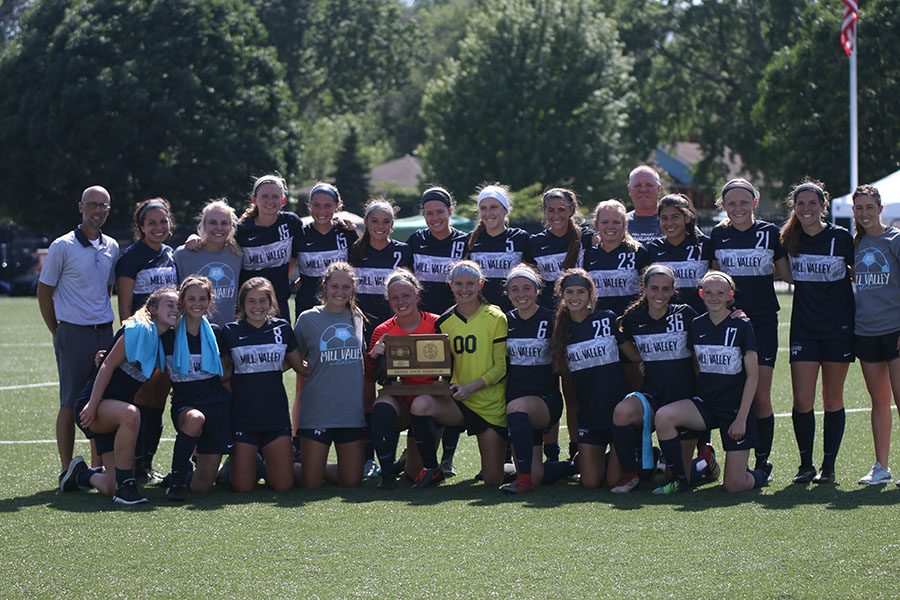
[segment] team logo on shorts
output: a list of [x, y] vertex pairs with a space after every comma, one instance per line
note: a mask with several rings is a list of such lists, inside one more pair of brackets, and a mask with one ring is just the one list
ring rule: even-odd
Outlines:
[[336, 323], [326, 328], [320, 339], [320, 359], [323, 363], [336, 364], [344, 364], [362, 360], [360, 340], [355, 337], [353, 327], [346, 323]]
[[795, 356], [799, 355], [803, 348], [803, 346], [801, 345], [792, 345], [791, 344], [790, 349], [791, 356]]
[[857, 288], [862, 289], [881, 288], [888, 284], [890, 277], [890, 266], [884, 254], [878, 249], [873, 247], [869, 247], [864, 249], [861, 254], [857, 259], [855, 265], [855, 275]]

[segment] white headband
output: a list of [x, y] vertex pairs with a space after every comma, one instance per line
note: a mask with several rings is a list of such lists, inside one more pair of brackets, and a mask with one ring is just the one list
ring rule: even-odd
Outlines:
[[389, 203], [382, 201], [378, 201], [373, 203], [366, 207], [364, 216], [369, 216], [369, 214], [376, 210], [381, 210], [386, 212], [393, 217], [394, 215], [393, 207]]
[[541, 284], [533, 270], [524, 266], [516, 266], [507, 274], [507, 284], [513, 279], [519, 277], [525, 278], [532, 282], [536, 287], [540, 287]]
[[493, 198], [500, 202], [500, 203], [508, 213], [510, 209], [510, 200], [505, 190], [499, 186], [493, 185], [489, 185], [482, 189], [477, 198], [477, 204], [480, 209], [482, 201], [488, 198]]

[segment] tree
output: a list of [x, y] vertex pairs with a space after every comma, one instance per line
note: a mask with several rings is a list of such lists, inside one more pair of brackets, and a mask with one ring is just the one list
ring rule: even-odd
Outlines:
[[588, 1], [538, 0], [490, 0], [469, 20], [467, 37], [461, 42], [459, 59], [446, 62], [439, 75], [428, 84], [422, 110], [427, 136], [422, 153], [430, 178], [448, 185], [460, 196], [467, 195], [482, 181], [500, 181], [518, 189], [537, 182], [543, 185], [566, 183], [595, 196], [613, 191], [621, 193], [622, 134], [634, 96], [630, 92], [629, 62], [622, 57], [613, 24]]
[[346, 210], [360, 214], [368, 196], [368, 168], [360, 156], [358, 150], [358, 136], [355, 128], [351, 127], [350, 131], [345, 140], [342, 148], [338, 155], [334, 180], [336, 186], [340, 192]]
[[8, 150], [0, 164], [0, 203], [24, 223], [44, 226], [72, 217], [72, 202], [88, 184], [102, 184], [112, 191], [114, 212], [111, 223], [124, 222], [132, 202], [160, 194], [172, 200], [179, 216], [193, 218], [199, 205], [211, 197], [229, 195], [235, 200], [248, 192], [251, 175], [278, 169], [290, 178], [296, 169], [298, 137], [293, 125], [293, 110], [283, 71], [253, 12], [242, 1], [169, 2], [161, 0], [42, 0], [25, 17], [21, 33], [8, 45], [0, 60], [0, 144]]
[[[753, 114], [755, 126], [762, 131], [761, 142], [766, 173], [788, 186], [799, 181], [806, 175], [822, 180], [835, 196], [849, 191], [849, 131], [848, 60], [838, 45], [838, 36], [841, 13], [831, 5], [811, 4], [804, 14], [805, 27], [792, 38], [790, 46], [777, 53], [766, 69]], [[861, 4], [858, 46], [859, 165], [860, 183], [877, 179], [900, 168], [900, 66], [895, 58], [900, 54], [900, 13], [896, 0], [871, 0]]]

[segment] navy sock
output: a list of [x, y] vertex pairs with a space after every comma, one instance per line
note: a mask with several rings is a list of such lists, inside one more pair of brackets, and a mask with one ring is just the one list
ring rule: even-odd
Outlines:
[[526, 474], [530, 475], [532, 471], [532, 445], [534, 434], [531, 421], [527, 413], [521, 412], [514, 412], [507, 415], [508, 429], [512, 447], [515, 453], [515, 458], [516, 470], [518, 474]]
[[141, 421], [136, 450], [135, 455], [137, 465], [146, 469], [152, 467], [152, 460], [158, 448], [163, 428], [163, 409], [145, 406], [138, 406], [141, 416]]
[[568, 450], [570, 459], [576, 455], [578, 450], [578, 445], [577, 441], [570, 441], [568, 445]]
[[370, 432], [373, 445], [383, 474], [390, 475], [394, 473], [394, 467], [396, 460], [396, 455], [399, 439], [399, 433], [397, 429], [398, 414], [393, 406], [385, 402], [381, 402], [374, 405], [371, 417], [371, 427]]
[[561, 479], [572, 476], [577, 473], [577, 469], [572, 461], [548, 461], [544, 463], [544, 474], [542, 480], [541, 485], [549, 485]]
[[682, 459], [681, 446], [680, 438], [677, 436], [668, 440], [659, 440], [661, 450], [674, 476], [679, 479], [684, 479], [685, 475]]
[[365, 413], [364, 417], [366, 425], [364, 455], [365, 460], [374, 460], [375, 456], [375, 450], [372, 432], [373, 422], [373, 413]]
[[431, 417], [425, 416], [413, 415], [411, 420], [413, 432], [417, 448], [422, 459], [424, 468], [434, 469], [438, 467], [435, 434], [435, 424]]
[[815, 432], [815, 418], [814, 411], [800, 412], [792, 410], [792, 422], [796, 440], [800, 456], [801, 467], [813, 467], [813, 451]]
[[768, 476], [766, 472], [761, 470], [750, 470], [748, 467], [747, 471], [753, 476], [754, 480], [754, 489], [759, 489], [768, 485]]
[[710, 430], [704, 430], [699, 433], [697, 441], [698, 448], [702, 448], [705, 445], [710, 443], [711, 438], [711, 434]]
[[637, 438], [637, 428], [632, 425], [621, 426], [613, 424], [612, 429], [612, 438], [619, 462], [624, 473], [635, 473], [637, 469], [635, 458]]
[[441, 461], [452, 461], [454, 457], [462, 430], [462, 428], [451, 426], [445, 426], [442, 438], [442, 454]]
[[840, 447], [845, 428], [846, 414], [844, 408], [834, 411], [826, 411], [824, 415], [824, 455], [822, 465], [823, 469], [834, 471], [836, 458]]
[[186, 474], [192, 470], [190, 459], [196, 445], [198, 437], [194, 437], [180, 431], [176, 437], [174, 445], [172, 460], [172, 472], [183, 478]]
[[545, 443], [543, 446], [543, 452], [548, 462], [558, 461], [559, 459], [561, 449], [559, 443]]
[[774, 436], [775, 419], [774, 414], [767, 417], [757, 419], [758, 429], [758, 445], [755, 454], [757, 465], [764, 463], [768, 460], [771, 452]]
[[88, 488], [92, 487], [90, 480], [93, 475], [97, 474], [102, 472], [102, 468], [94, 468], [90, 469], [87, 469], [79, 473], [76, 477], [76, 481], [77, 485], [81, 488]]
[[121, 485], [127, 481], [135, 478], [133, 469], [123, 469], [115, 468], [115, 479], [117, 486]]

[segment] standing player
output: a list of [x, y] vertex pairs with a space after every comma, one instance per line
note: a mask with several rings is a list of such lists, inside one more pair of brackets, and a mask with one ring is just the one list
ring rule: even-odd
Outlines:
[[[407, 439], [407, 456], [402, 468], [397, 461], [396, 456], [400, 432], [410, 427], [410, 406], [415, 396], [391, 396], [382, 392], [375, 401], [372, 413], [371, 435], [381, 467], [380, 489], [392, 489], [396, 487], [396, 479], [403, 468], [411, 481], [422, 470], [422, 461], [411, 434]], [[371, 337], [371, 359], [376, 360], [384, 354], [384, 335], [393, 336], [433, 334], [438, 315], [421, 310], [419, 305], [422, 286], [412, 273], [405, 269], [398, 269], [386, 279], [386, 298], [394, 315], [376, 327]], [[432, 377], [405, 377], [402, 382], [409, 385], [426, 385], [432, 383]]]
[[738, 492], [766, 485], [767, 473], [763, 470], [750, 471], [747, 467], [750, 450], [756, 445], [757, 434], [752, 405], [759, 370], [753, 327], [749, 320], [730, 316], [730, 306], [735, 295], [735, 283], [731, 277], [719, 271], [709, 271], [701, 281], [701, 295], [709, 312], [693, 320], [691, 337], [699, 368], [697, 395], [690, 399], [676, 401], [660, 408], [656, 415], [655, 420], [660, 447], [675, 477], [672, 481], [654, 490], [653, 494], [670, 494], [685, 490], [697, 481], [697, 474], [684, 458], [678, 431], [680, 427], [695, 430], [720, 429], [723, 447], [726, 453], [724, 485], [727, 492]]
[[494, 184], [484, 186], [478, 190], [477, 205], [479, 216], [479, 223], [473, 232], [469, 234], [466, 244], [466, 257], [479, 265], [486, 278], [483, 293], [488, 302], [497, 306], [505, 313], [513, 308], [503, 290], [506, 276], [510, 269], [522, 261], [529, 235], [525, 230], [507, 227], [508, 217], [511, 207], [511, 200], [509, 191], [504, 185]]
[[242, 252], [235, 239], [237, 220], [234, 209], [223, 199], [211, 201], [205, 205], [201, 212], [197, 230], [199, 237], [199, 249], [192, 251], [185, 244], [175, 250], [174, 259], [180, 284], [190, 275], [198, 275], [210, 278], [215, 288], [214, 312], [209, 317], [212, 322], [220, 326], [234, 320], [239, 278], [242, 261]]
[[[612, 442], [611, 428], [614, 407], [626, 395], [627, 387], [619, 352], [627, 348], [616, 324], [617, 315], [609, 310], [594, 307], [596, 292], [593, 280], [584, 269], [569, 269], [557, 280], [556, 291], [560, 299], [551, 344], [552, 364], [557, 373], [571, 374], [578, 403], [578, 453], [577, 462], [583, 487], [591, 489], [599, 487], [606, 481], [617, 482], [621, 479], [621, 472], [614, 448], [607, 468], [606, 451]], [[640, 359], [635, 355], [628, 359]]]
[[41, 315], [52, 336], [59, 377], [60, 405], [56, 421], [56, 438], [62, 470], [58, 479], [62, 491], [64, 478], [71, 479], [73, 470], [84, 464], [83, 457], [73, 457], [75, 435], [73, 407], [78, 394], [94, 370], [94, 355], [100, 350], [108, 348], [112, 341], [112, 323], [114, 318], [110, 300], [110, 295], [119, 248], [115, 240], [100, 231], [110, 211], [110, 194], [102, 186], [93, 186], [84, 190], [78, 207], [82, 218], [81, 224], [73, 231], [53, 241], [43, 263], [37, 290], [37, 297]]
[[553, 372], [550, 354], [550, 341], [553, 333], [554, 315], [550, 309], [537, 303], [541, 286], [539, 275], [529, 266], [520, 263], [510, 271], [506, 284], [507, 292], [514, 309], [508, 313], [506, 411], [510, 438], [514, 451], [517, 476], [515, 481], [501, 488], [504, 492], [515, 494], [528, 492], [542, 481], [544, 472], [541, 457], [543, 434], [559, 421], [562, 411], [562, 400], [559, 389], [559, 376]]
[[141, 308], [131, 317], [125, 320], [95, 375], [84, 387], [75, 404], [75, 422], [88, 438], [94, 439], [103, 467], [90, 469], [81, 461], [62, 482], [64, 490], [94, 487], [102, 494], [113, 497], [114, 502], [129, 505], [148, 502], [139, 490], [135, 475], [135, 459], [134, 450], [140, 428], [141, 413], [133, 404], [135, 395], [156, 369], [164, 368], [164, 355], [159, 336], [177, 325], [179, 315], [177, 294], [173, 288], [161, 288], [149, 294]]
[[[223, 369], [218, 346], [219, 326], [208, 321], [208, 315], [215, 311], [214, 283], [204, 276], [190, 275], [181, 283], [178, 295], [181, 314], [177, 328], [168, 331], [161, 337], [166, 358], [166, 367], [172, 383], [171, 417], [177, 433], [173, 451], [171, 473], [164, 480], [165, 496], [168, 501], [184, 501], [185, 487], [196, 493], [206, 493], [211, 489], [215, 481], [222, 455], [231, 443], [230, 392], [222, 384]], [[196, 450], [197, 470], [192, 473], [191, 457]]]
[[854, 345], [872, 401], [871, 421], [876, 461], [869, 473], [859, 480], [860, 484], [876, 485], [890, 482], [892, 476], [888, 463], [892, 423], [891, 396], [900, 411], [900, 310], [900, 229], [886, 226], [881, 222], [882, 202], [878, 189], [870, 185], [857, 187], [853, 194], [854, 218], [857, 228], [854, 241], [855, 247], [856, 312]]
[[627, 227], [631, 236], [641, 244], [645, 244], [651, 240], [660, 238], [664, 235], [660, 230], [660, 223], [657, 213], [657, 201], [661, 188], [661, 183], [658, 171], [647, 165], [640, 165], [631, 171], [627, 187], [634, 209], [627, 213]]
[[744, 179], [732, 179], [722, 189], [716, 205], [726, 212], [727, 218], [712, 230], [710, 238], [715, 258], [711, 267], [721, 270], [732, 277], [736, 285], [735, 306], [745, 312], [752, 322], [758, 348], [759, 378], [754, 401], [759, 437], [755, 453], [756, 469], [763, 469], [770, 477], [773, 465], [769, 461], [774, 435], [774, 416], [771, 399], [771, 389], [778, 349], [778, 312], [780, 308], [774, 289], [774, 272], [784, 281], [791, 282], [790, 266], [780, 240], [780, 232], [774, 224], [756, 219], [754, 213], [759, 201], [759, 190]]
[[[790, 334], [790, 360], [793, 395], [792, 421], [800, 455], [800, 466], [793, 482], [798, 483], [835, 483], [835, 462], [844, 431], [845, 419], [843, 389], [849, 365], [853, 360], [854, 301], [851, 285], [851, 275], [853, 263], [853, 242], [848, 230], [833, 225], [825, 219], [830, 198], [821, 183], [808, 180], [793, 188], [788, 198], [792, 211], [781, 232], [781, 242], [789, 258], [795, 287]], [[817, 473], [813, 463], [813, 445], [815, 433], [814, 407], [817, 381], [820, 367], [822, 374], [822, 396], [824, 408], [824, 455], [821, 470]]]
[[709, 238], [696, 226], [696, 212], [690, 200], [682, 194], [669, 194], [660, 200], [658, 206], [659, 223], [664, 236], [645, 243], [650, 262], [666, 265], [672, 269], [676, 276], [676, 302], [690, 305], [699, 315], [706, 311], [698, 292], [700, 279], [708, 270], [713, 256]]
[[538, 303], [552, 310], [556, 308], [557, 300], [554, 295], [554, 286], [557, 279], [564, 270], [580, 266], [581, 262], [583, 234], [593, 235], [593, 231], [583, 231], [576, 220], [578, 207], [577, 197], [573, 191], [565, 188], [550, 188], [542, 195], [542, 206], [547, 227], [542, 231], [529, 237], [526, 247], [525, 257], [536, 264], [543, 284]]
[[261, 453], [265, 462], [267, 483], [274, 491], [285, 491], [293, 487], [295, 481], [291, 447], [291, 424], [282, 374], [285, 362], [300, 375], [307, 372], [299, 353], [292, 329], [286, 320], [278, 318], [277, 297], [272, 283], [264, 277], [254, 277], [243, 283], [239, 291], [237, 320], [223, 327], [220, 338], [220, 347], [226, 362], [226, 369], [231, 368], [232, 402], [231, 418], [234, 444], [230, 461], [230, 485], [235, 492], [250, 492], [257, 483], [257, 453]]
[[450, 270], [449, 281], [457, 303], [435, 323], [437, 331], [449, 335], [454, 361], [450, 397], [417, 396], [411, 407], [413, 430], [424, 467], [417, 477], [414, 487], [426, 488], [444, 479], [444, 473], [438, 466], [434, 435], [434, 424], [465, 427], [470, 435], [477, 436], [481, 460], [481, 475], [486, 485], [497, 486], [503, 483], [506, 430], [505, 398], [507, 320], [505, 315], [483, 297], [481, 291], [485, 284], [485, 276], [475, 262], [462, 260]]

